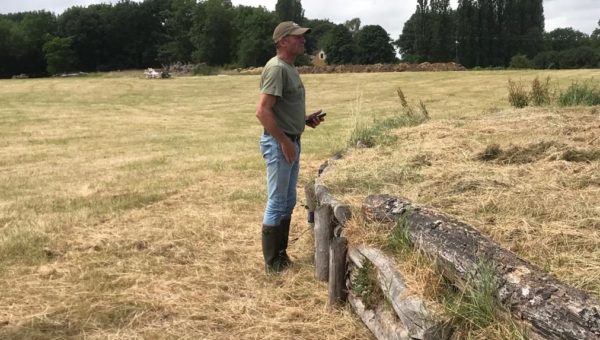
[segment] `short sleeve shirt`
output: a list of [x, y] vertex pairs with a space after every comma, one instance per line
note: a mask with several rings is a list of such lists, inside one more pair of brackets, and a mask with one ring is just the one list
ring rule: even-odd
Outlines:
[[304, 131], [305, 125], [305, 92], [304, 87], [297, 70], [294, 66], [289, 64], [278, 57], [273, 57], [264, 67], [261, 78], [260, 89], [260, 93], [276, 96], [277, 100], [273, 107], [274, 117], [278, 127], [288, 134], [299, 135]]

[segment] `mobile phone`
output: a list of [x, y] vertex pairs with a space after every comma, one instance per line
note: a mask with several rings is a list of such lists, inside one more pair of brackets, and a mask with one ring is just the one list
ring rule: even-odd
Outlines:
[[[313, 117], [320, 119], [318, 120], [322, 120], [323, 117], [326, 116], [326, 112], [322, 112], [317, 115]], [[305, 121], [307, 122], [307, 123], [311, 121], [311, 119], [309, 119]]]

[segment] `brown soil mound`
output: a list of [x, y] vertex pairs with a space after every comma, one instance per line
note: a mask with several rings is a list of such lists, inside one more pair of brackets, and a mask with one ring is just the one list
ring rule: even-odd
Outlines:
[[461, 65], [454, 63], [426, 63], [416, 64], [403, 63], [397, 64], [385, 64], [363, 65], [340, 65], [318, 66], [306, 66], [298, 67], [298, 71], [301, 73], [342, 73], [387, 72], [423, 71], [462, 71], [467, 69]]
[[[299, 73], [304, 74], [339, 73], [362, 73], [391, 72], [404, 72], [427, 71], [463, 71], [467, 69], [463, 66], [454, 62], [446, 63], [430, 63], [427, 62], [419, 64], [402, 63], [396, 64], [384, 64], [362, 65], [338, 65], [316, 66], [302, 66], [298, 67]], [[249, 68], [251, 69], [240, 70], [240, 73], [247, 74], [259, 74], [262, 72], [262, 68]]]

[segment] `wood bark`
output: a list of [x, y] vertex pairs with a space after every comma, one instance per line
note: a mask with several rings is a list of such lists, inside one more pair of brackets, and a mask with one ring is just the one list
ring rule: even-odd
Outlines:
[[363, 322], [378, 340], [411, 340], [407, 330], [396, 320], [394, 315], [386, 311], [382, 302], [375, 310], [367, 309], [362, 302], [359, 297], [349, 294], [348, 298], [349, 302], [355, 311], [360, 317]]
[[416, 206], [406, 199], [385, 195], [373, 195], [366, 198], [362, 209], [368, 218], [381, 223], [394, 223], [398, 218], [406, 219], [410, 238], [417, 247], [437, 260], [445, 276], [460, 287], [470, 280], [476, 280], [481, 262], [487, 263], [493, 268], [500, 301], [509, 308], [513, 316], [529, 325], [533, 334], [546, 339], [600, 339], [600, 300], [587, 293], [569, 286], [531, 264], [519, 258], [469, 225], [430, 209]]
[[319, 183], [315, 184], [315, 193], [319, 205], [330, 205], [332, 208], [334, 217], [340, 225], [345, 225], [347, 221], [351, 218], [351, 211], [350, 207], [346, 204], [340, 202], [331, 195], [329, 189], [325, 186]]
[[321, 205], [316, 208], [315, 215], [315, 226], [314, 230], [315, 246], [315, 276], [318, 280], [326, 282], [329, 277], [329, 259], [330, 245], [333, 234], [332, 211], [331, 207], [328, 205]]
[[[379, 281], [379, 285], [405, 328], [413, 339], [425, 339], [425, 333], [429, 334], [436, 333], [430, 330], [439, 326], [433, 321], [432, 316], [427, 310], [425, 303], [418, 297], [409, 291], [401, 274], [395, 270], [393, 263], [385, 254], [376, 249], [364, 246], [358, 246], [349, 248], [349, 258], [355, 266], [361, 267], [364, 259], [369, 260], [377, 269], [377, 277]], [[437, 340], [443, 339], [438, 337]]]
[[304, 187], [305, 196], [306, 204], [307, 206], [309, 211], [314, 212], [317, 206], [317, 198], [315, 192], [315, 188], [313, 183], [307, 183]]
[[328, 287], [329, 305], [332, 306], [345, 303], [347, 296], [346, 281], [348, 240], [344, 237], [339, 238], [334, 238], [331, 243], [330, 250], [329, 278]]

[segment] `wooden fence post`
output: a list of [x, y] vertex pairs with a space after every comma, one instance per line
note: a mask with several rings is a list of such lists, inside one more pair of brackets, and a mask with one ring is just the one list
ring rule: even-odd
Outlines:
[[348, 240], [344, 237], [337, 237], [332, 240], [330, 250], [329, 277], [328, 287], [329, 305], [333, 306], [337, 304], [342, 304], [347, 300], [346, 280], [347, 256]]
[[327, 205], [321, 205], [316, 208], [315, 215], [315, 226], [314, 230], [315, 244], [315, 275], [318, 280], [326, 282], [329, 277], [329, 259], [330, 245], [333, 234], [332, 217], [333, 212], [331, 206]]

